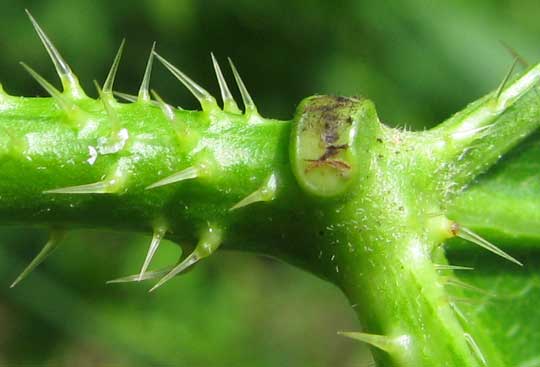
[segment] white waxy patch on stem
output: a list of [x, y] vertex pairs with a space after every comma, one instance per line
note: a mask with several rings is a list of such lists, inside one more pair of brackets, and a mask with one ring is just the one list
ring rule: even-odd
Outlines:
[[15, 280], [11, 285], [10, 288], [15, 287], [18, 283], [24, 279], [39, 265], [56, 249], [65, 236], [65, 231], [59, 230], [53, 230], [48, 241], [42, 249], [36, 256], [32, 261], [21, 273]]
[[181, 262], [172, 269], [169, 273], [159, 280], [157, 284], [148, 291], [151, 292], [158, 288], [171, 279], [199, 261], [211, 255], [218, 249], [222, 242], [223, 238], [223, 232], [219, 227], [209, 224], [203, 233], [194, 251]]
[[138, 280], [140, 281], [143, 280], [144, 275], [146, 272], [154, 255], [158, 248], [163, 237], [167, 233], [167, 228], [163, 226], [159, 226], [154, 229], [153, 237], [144, 262], [140, 272]]
[[217, 103], [215, 99], [212, 95], [173, 65], [164, 58], [154, 51], [154, 54], [161, 63], [183, 84], [197, 99], [201, 105], [203, 111], [214, 111], [217, 107]]
[[213, 53], [211, 53], [211, 56], [214, 68], [220, 89], [222, 99], [223, 103], [223, 111], [231, 113], [242, 113], [232, 95], [224, 77], [220, 67]]
[[498, 247], [467, 228], [459, 226], [457, 229], [456, 235], [461, 238], [465, 240], [469, 241], [487, 250], [512, 262], [520, 266], [524, 265], [519, 261]]
[[[453, 134], [454, 139], [463, 140], [472, 138], [477, 139], [479, 139], [489, 134], [489, 129], [495, 126], [494, 124], [488, 124], [490, 125], [486, 125], [478, 127], [468, 130], [464, 130], [462, 129]], [[471, 149], [471, 147], [467, 148]]]
[[26, 12], [35, 30], [38, 35], [51, 59], [58, 74], [61, 80], [64, 90], [74, 97], [77, 98], [81, 98], [86, 96], [80, 85], [76, 76], [53, 44], [40, 26], [28, 10], [26, 8]]
[[137, 100], [141, 102], [150, 102], [150, 97], [149, 90], [151, 74], [152, 70], [154, 54], [155, 50], [156, 42], [154, 42], [151, 49], [143, 78], [139, 91]]
[[276, 195], [277, 187], [277, 179], [275, 174], [272, 174], [261, 187], [241, 200], [229, 209], [231, 211], [239, 208], [244, 207], [257, 202], [268, 202], [274, 200]]

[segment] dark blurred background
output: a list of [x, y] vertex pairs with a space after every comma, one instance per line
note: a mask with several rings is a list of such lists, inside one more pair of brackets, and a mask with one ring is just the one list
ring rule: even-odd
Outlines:
[[[58, 82], [51, 63], [23, 11], [29, 8], [79, 76], [86, 90], [95, 96], [92, 80], [103, 81], [122, 37], [128, 38], [115, 89], [136, 94], [152, 42], [158, 41], [158, 51], [210, 91], [219, 94], [209, 55], [212, 50], [225, 68], [227, 55], [234, 59], [263, 116], [289, 119], [298, 101], [311, 94], [322, 93], [366, 96], [375, 101], [383, 122], [420, 129], [433, 125], [498, 85], [512, 61], [512, 56], [501, 44], [501, 40], [532, 63], [540, 59], [538, 5], [536, 0], [493, 1], [489, 0], [457, 0], [449, 4], [416, 0], [390, 2], [301, 0], [253, 1], [144, 0], [140, 1], [72, 0], [32, 1], [0, 0], [0, 79], [8, 93], [31, 96], [45, 94], [17, 63], [22, 59], [52, 81]], [[148, 248], [149, 237], [88, 231], [71, 233], [62, 247], [43, 265], [14, 290], [8, 286], [46, 241], [46, 231], [26, 228], [5, 228], [0, 231], [0, 366], [364, 366], [369, 363], [364, 348], [335, 334], [337, 330], [359, 328], [345, 298], [331, 285], [282, 263], [245, 254], [222, 253], [149, 296], [147, 284], [105, 285], [106, 280], [138, 271]], [[168, 101], [186, 108], [198, 108], [195, 100], [156, 63], [151, 84]], [[169, 242], [161, 247], [154, 266], [169, 264], [178, 250]]]

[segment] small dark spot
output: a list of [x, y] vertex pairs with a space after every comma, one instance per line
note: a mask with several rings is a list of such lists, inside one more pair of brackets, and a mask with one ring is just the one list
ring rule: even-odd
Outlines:
[[325, 134], [324, 135], [324, 139], [325, 143], [330, 144], [335, 143], [339, 138], [339, 136], [336, 130], [333, 129], [329, 131], [329, 129], [327, 129]]
[[382, 143], [384, 141], [380, 138], [378, 138], [375, 140], [379, 143]]
[[323, 230], [320, 230], [318, 233], [320, 237], [321, 235], [321, 237], [325, 235], [323, 234], [325, 234]]
[[400, 210], [398, 211], [403, 211], [404, 209], [403, 205], [402, 207], [401, 205], [398, 209]]
[[450, 232], [453, 236], [457, 236], [458, 235], [460, 231], [460, 227], [458, 223], [455, 222], [451, 224], [450, 228]]

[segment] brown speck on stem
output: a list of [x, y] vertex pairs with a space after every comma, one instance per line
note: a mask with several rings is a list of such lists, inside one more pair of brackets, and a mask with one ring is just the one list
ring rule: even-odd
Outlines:
[[460, 227], [458, 223], [454, 222], [453, 222], [450, 227], [450, 232], [454, 237], [458, 235], [459, 233]]

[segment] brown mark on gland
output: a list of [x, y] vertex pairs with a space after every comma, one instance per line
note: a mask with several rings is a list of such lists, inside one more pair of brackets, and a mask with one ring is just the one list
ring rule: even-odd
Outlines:
[[[355, 105], [358, 103], [358, 99], [345, 97], [329, 97], [325, 96], [323, 103], [315, 103], [306, 108], [306, 112], [311, 114], [318, 115], [318, 118], [314, 119], [315, 123], [305, 126], [304, 129], [320, 129], [320, 138], [321, 148], [325, 150], [318, 159], [305, 159], [311, 164], [305, 169], [306, 173], [313, 169], [325, 166], [331, 167], [338, 170], [342, 173], [351, 169], [351, 165], [340, 159], [334, 159], [340, 152], [345, 151], [349, 148], [349, 144], [336, 144], [340, 139], [340, 129], [344, 123], [352, 126], [353, 120], [351, 115]], [[344, 110], [348, 109], [348, 113], [344, 117]]]
[[319, 166], [327, 165], [337, 169], [343, 171], [350, 169], [351, 167], [349, 164], [341, 160], [334, 159], [330, 159], [338, 154], [341, 150], [345, 150], [348, 148], [348, 144], [345, 144], [337, 146], [331, 145], [327, 146], [325, 151], [318, 159], [312, 160], [305, 160], [311, 163], [309, 167], [305, 169], [308, 171]]

